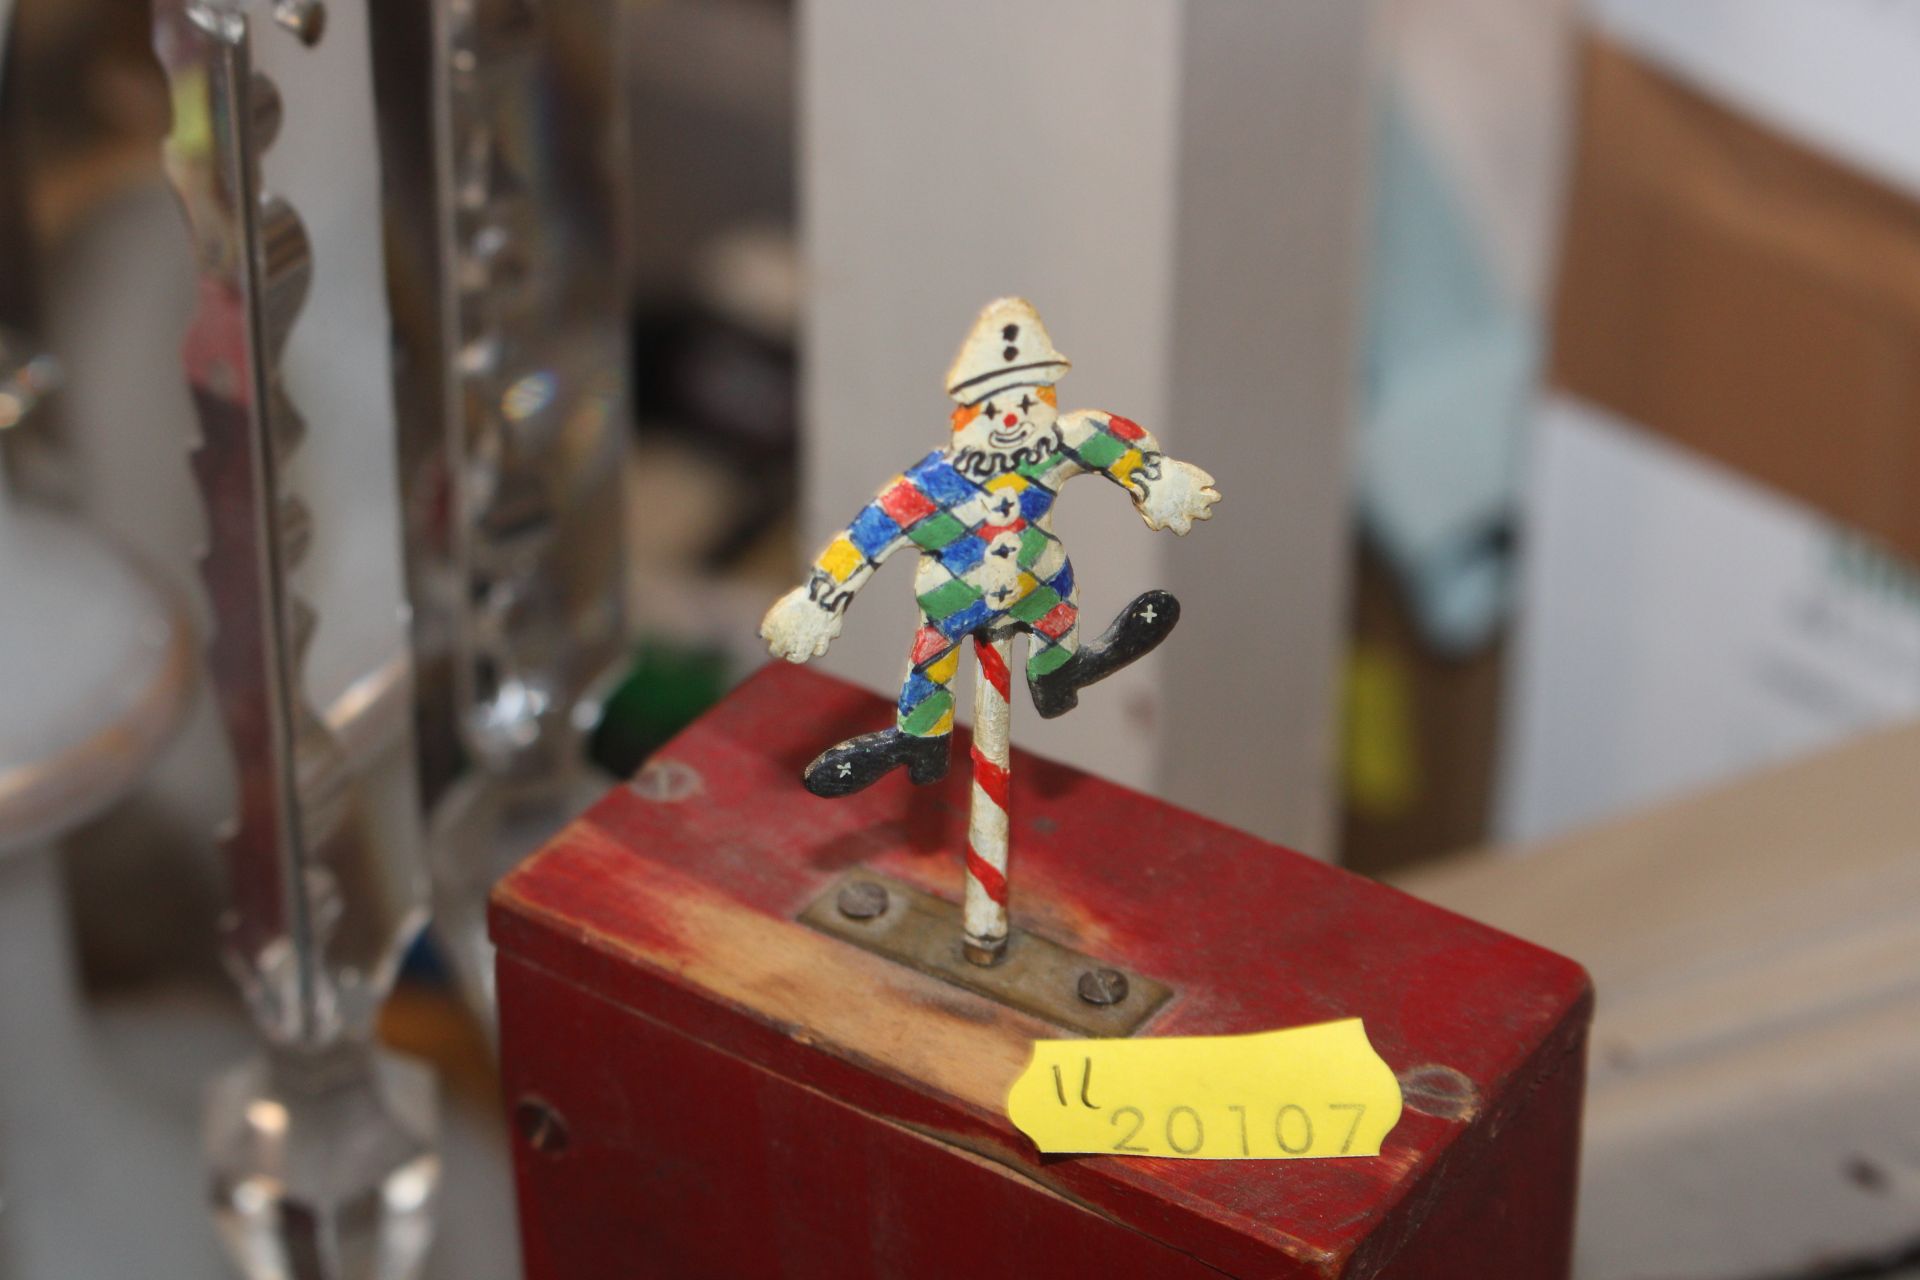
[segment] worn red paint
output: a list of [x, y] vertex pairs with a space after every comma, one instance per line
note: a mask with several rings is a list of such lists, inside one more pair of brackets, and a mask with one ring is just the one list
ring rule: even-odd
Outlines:
[[[539, 1094], [564, 1115], [573, 1140], [559, 1155], [515, 1149], [529, 1280], [726, 1276], [831, 1277], [1029, 1275], [1344, 1277], [1353, 1280], [1554, 1280], [1567, 1274], [1589, 991], [1578, 966], [1531, 945], [1138, 794], [1019, 752], [1023, 802], [1013, 821], [1024, 873], [1016, 922], [1171, 983], [1178, 994], [1142, 1034], [1234, 1034], [1357, 1015], [1396, 1072], [1461, 1082], [1471, 1104], [1416, 1093], [1379, 1159], [1270, 1163], [1043, 1158], [1004, 1119], [820, 1042], [806, 1027], [754, 1017], [684, 978], [690, 957], [725, 963], [676, 902], [725, 901], [782, 929], [848, 865], [865, 865], [958, 899], [965, 844], [965, 772], [927, 789], [896, 778], [834, 802], [808, 796], [794, 779], [821, 739], [885, 720], [885, 705], [862, 690], [776, 663], [663, 751], [703, 779], [697, 799], [659, 804], [620, 788], [505, 881], [495, 901], [506, 1097]], [[929, 1006], [995, 1016], [987, 1001], [915, 974], [899, 976]]]

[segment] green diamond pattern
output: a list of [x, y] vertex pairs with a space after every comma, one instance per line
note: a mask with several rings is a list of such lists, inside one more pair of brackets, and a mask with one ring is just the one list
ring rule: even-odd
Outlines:
[[910, 735], [926, 737], [933, 728], [953, 707], [953, 696], [949, 690], [939, 689], [925, 697], [900, 723], [900, 728]]
[[1050, 539], [1036, 527], [1028, 526], [1022, 533], [1017, 562], [1022, 569], [1030, 569], [1035, 565], [1046, 548]]
[[1008, 612], [1014, 617], [1024, 622], [1033, 622], [1044, 616], [1060, 603], [1060, 596], [1049, 586], [1041, 585], [1032, 590], [1029, 594], [1012, 606]]
[[965, 533], [965, 526], [951, 514], [943, 511], [917, 523], [907, 531], [909, 538], [920, 546], [928, 550], [938, 550]]
[[1030, 655], [1027, 664], [1027, 672], [1030, 678], [1043, 676], [1055, 670], [1068, 661], [1071, 655], [1060, 645], [1050, 645]]
[[967, 607], [980, 598], [981, 592], [959, 579], [951, 579], [937, 588], [918, 597], [919, 603], [928, 616], [936, 620], [942, 620]]
[[1127, 446], [1111, 435], [1102, 431], [1094, 434], [1076, 449], [1076, 453], [1089, 468], [1103, 470], [1125, 454]]
[[1032, 481], [1043, 481], [1063, 462], [1061, 453], [1054, 452], [1023, 463], [1016, 469], [1016, 473]]

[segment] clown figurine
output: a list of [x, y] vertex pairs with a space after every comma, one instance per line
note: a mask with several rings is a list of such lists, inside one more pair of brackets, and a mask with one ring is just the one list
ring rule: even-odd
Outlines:
[[1030, 302], [1004, 297], [982, 311], [946, 375], [947, 393], [957, 402], [950, 441], [889, 482], [817, 558], [806, 582], [774, 603], [760, 626], [774, 656], [800, 663], [827, 651], [854, 596], [892, 553], [910, 546], [920, 552], [914, 587], [921, 613], [894, 727], [858, 736], [827, 749], [805, 769], [804, 785], [820, 797], [837, 797], [861, 790], [902, 765], [917, 785], [938, 781], [948, 772], [954, 700], [951, 688], [965, 639], [973, 636], [981, 668], [975, 707], [975, 817], [969, 854], [968, 954], [989, 963], [1005, 940], [1007, 649], [1016, 630], [1031, 636], [1025, 672], [1033, 702], [1042, 717], [1057, 717], [1077, 705], [1078, 691], [1155, 648], [1178, 621], [1178, 602], [1163, 590], [1145, 593], [1128, 606], [1096, 642], [1081, 643], [1074, 569], [1051, 527], [1054, 503], [1066, 480], [1096, 472], [1126, 490], [1149, 528], [1185, 534], [1220, 498], [1210, 474], [1164, 455], [1149, 432], [1126, 418], [1094, 409], [1058, 413], [1055, 385], [1069, 370]]

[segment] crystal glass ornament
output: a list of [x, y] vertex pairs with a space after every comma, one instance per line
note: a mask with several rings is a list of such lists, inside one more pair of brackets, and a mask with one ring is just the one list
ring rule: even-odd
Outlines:
[[[263, 186], [262, 164], [289, 112], [270, 66], [300, 69], [309, 107], [366, 126], [368, 152], [374, 144], [366, 52], [366, 9], [350, 0], [155, 0], [154, 45], [172, 86], [173, 119], [165, 165], [188, 218], [198, 271], [198, 300], [182, 353], [202, 436], [192, 460], [209, 521], [202, 571], [212, 615], [207, 664], [238, 778], [236, 813], [223, 845], [229, 905], [222, 922], [222, 951], [264, 1043], [260, 1056], [221, 1077], [209, 1092], [205, 1128], [216, 1222], [244, 1275], [276, 1280], [399, 1280], [417, 1273], [426, 1253], [438, 1176], [431, 1082], [421, 1069], [374, 1050], [373, 1025], [407, 947], [426, 919], [411, 735], [396, 731], [378, 752], [353, 756], [307, 699], [304, 664], [320, 619], [301, 596], [299, 576], [312, 544], [315, 519], [296, 491], [290, 463], [309, 433], [282, 374], [282, 359], [314, 283], [316, 259], [301, 212]], [[313, 59], [334, 60], [322, 94], [314, 85]], [[329, 421], [330, 432], [365, 425]]]

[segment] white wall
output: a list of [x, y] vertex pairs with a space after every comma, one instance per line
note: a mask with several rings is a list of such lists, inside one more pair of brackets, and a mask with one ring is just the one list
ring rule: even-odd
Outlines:
[[[801, 17], [802, 218], [810, 271], [805, 358], [804, 528], [809, 549], [828, 538], [889, 475], [941, 443], [947, 428], [940, 376], [978, 306], [1005, 292], [1031, 297], [1076, 369], [1061, 385], [1061, 407], [1100, 406], [1142, 421], [1170, 452], [1213, 470], [1225, 495], [1216, 519], [1183, 542], [1147, 532], [1119, 493], [1090, 478], [1070, 491], [1057, 524], [1077, 565], [1087, 626], [1097, 631], [1138, 590], [1165, 585], [1183, 597], [1183, 625], [1163, 650], [1085, 697], [1076, 713], [1052, 724], [1021, 716], [1015, 734], [1024, 744], [1316, 853], [1330, 853], [1334, 689], [1345, 599], [1347, 393], [1352, 362], [1365, 130], [1367, 5], [1328, 0], [1252, 6], [1221, 0], [983, 0], [963, 6], [872, 5], [853, 0], [806, 0]], [[896, 687], [915, 620], [907, 566], [888, 568], [855, 607], [827, 668], [882, 690]]]

